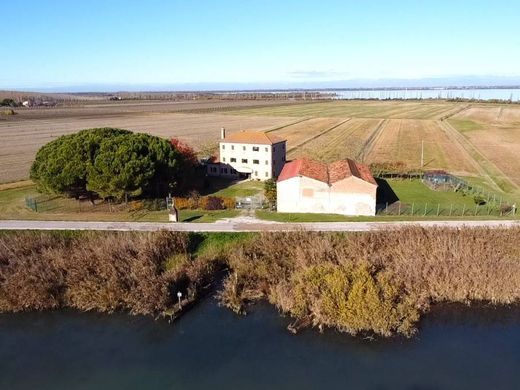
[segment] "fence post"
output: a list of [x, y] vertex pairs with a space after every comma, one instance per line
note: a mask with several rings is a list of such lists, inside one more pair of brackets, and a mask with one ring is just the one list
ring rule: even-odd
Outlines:
[[475, 207], [475, 214], [473, 215], [477, 216], [478, 212], [478, 204], [476, 204]]
[[464, 203], [462, 212], [461, 216], [464, 216], [465, 212], [465, 205]]
[[398, 207], [398, 214], [400, 217], [401, 213], [401, 202], [399, 202]]
[[438, 204], [437, 212], [437, 216], [439, 216], [440, 208], [440, 204]]
[[427, 205], [428, 205], [426, 202], [424, 212], [424, 216], [428, 215], [427, 214]]
[[411, 214], [413, 217], [414, 213], [414, 201], [412, 204]]
[[450, 204], [450, 207], [449, 216], [452, 216], [453, 206], [453, 204]]

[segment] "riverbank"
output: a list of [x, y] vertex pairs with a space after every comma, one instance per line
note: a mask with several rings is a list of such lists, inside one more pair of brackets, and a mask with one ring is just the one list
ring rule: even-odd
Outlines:
[[[309, 326], [322, 330], [329, 328], [352, 334], [390, 336], [398, 334], [410, 336], [416, 332], [419, 319], [434, 304], [441, 302], [489, 302], [495, 305], [508, 305], [520, 300], [520, 254], [516, 240], [520, 229], [460, 229], [411, 227], [386, 231], [354, 233], [315, 233], [302, 231], [282, 233], [230, 233], [122, 232], [1, 232], [0, 237], [0, 312], [12, 312], [72, 308], [84, 311], [114, 312], [119, 311], [135, 314], [176, 317], [186, 308], [194, 305], [200, 296], [210, 291], [210, 287], [224, 269], [227, 274], [223, 287], [218, 291], [220, 303], [239, 313], [247, 312], [250, 303], [265, 299], [296, 321], [291, 325], [294, 330]], [[180, 308], [177, 294], [181, 292]]]

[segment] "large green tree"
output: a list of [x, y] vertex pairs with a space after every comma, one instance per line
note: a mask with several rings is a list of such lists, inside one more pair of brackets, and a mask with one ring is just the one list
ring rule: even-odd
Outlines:
[[42, 191], [76, 196], [95, 193], [104, 198], [110, 197], [120, 199], [128, 195], [133, 196], [149, 195], [158, 196], [175, 189], [182, 180], [183, 170], [187, 168], [187, 163], [183, 161], [182, 155], [165, 139], [145, 134], [133, 133], [123, 129], [101, 128], [81, 131], [75, 134], [60, 137], [40, 149], [31, 168], [31, 177]]

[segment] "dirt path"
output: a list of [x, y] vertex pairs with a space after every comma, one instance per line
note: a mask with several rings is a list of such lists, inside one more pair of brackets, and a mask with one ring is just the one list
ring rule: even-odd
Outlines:
[[141, 222], [92, 222], [70, 221], [31, 221], [9, 220], [0, 221], [0, 230], [86, 230], [109, 231], [157, 231], [164, 230], [188, 232], [249, 232], [272, 231], [294, 231], [305, 230], [309, 231], [352, 232], [383, 230], [390, 230], [413, 226], [428, 228], [442, 227], [455, 229], [484, 227], [489, 228], [513, 228], [520, 227], [520, 221], [516, 220], [456, 221], [409, 221], [387, 222], [329, 222], [307, 223], [285, 223], [266, 221], [249, 220], [243, 218], [235, 221], [208, 223], [163, 223]]
[[388, 122], [388, 119], [383, 119], [378, 123], [364, 143], [357, 154], [355, 159], [364, 163], [367, 156], [369, 155], [381, 134], [382, 134], [384, 128]]

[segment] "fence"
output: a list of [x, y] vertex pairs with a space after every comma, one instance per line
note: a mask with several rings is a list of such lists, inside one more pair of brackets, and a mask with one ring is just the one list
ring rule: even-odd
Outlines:
[[481, 201], [476, 203], [492, 204], [500, 208], [504, 206], [514, 207], [514, 202], [500, 194], [494, 193], [476, 185], [471, 184], [464, 180], [456, 176], [442, 171], [436, 172], [417, 172], [397, 173], [381, 172], [375, 177], [385, 179], [418, 180], [422, 180], [424, 184], [437, 191], [449, 191], [460, 192], [466, 195], [471, 196]]
[[377, 213], [379, 215], [412, 216], [443, 216], [447, 217], [468, 216], [512, 216], [516, 214], [516, 206], [501, 205], [503, 206], [489, 204], [470, 206], [464, 204], [416, 203], [406, 204], [399, 201], [391, 204], [378, 204]]
[[261, 195], [256, 195], [258, 196], [242, 197], [236, 197], [236, 208], [239, 209], [261, 209], [265, 207], [265, 198]]

